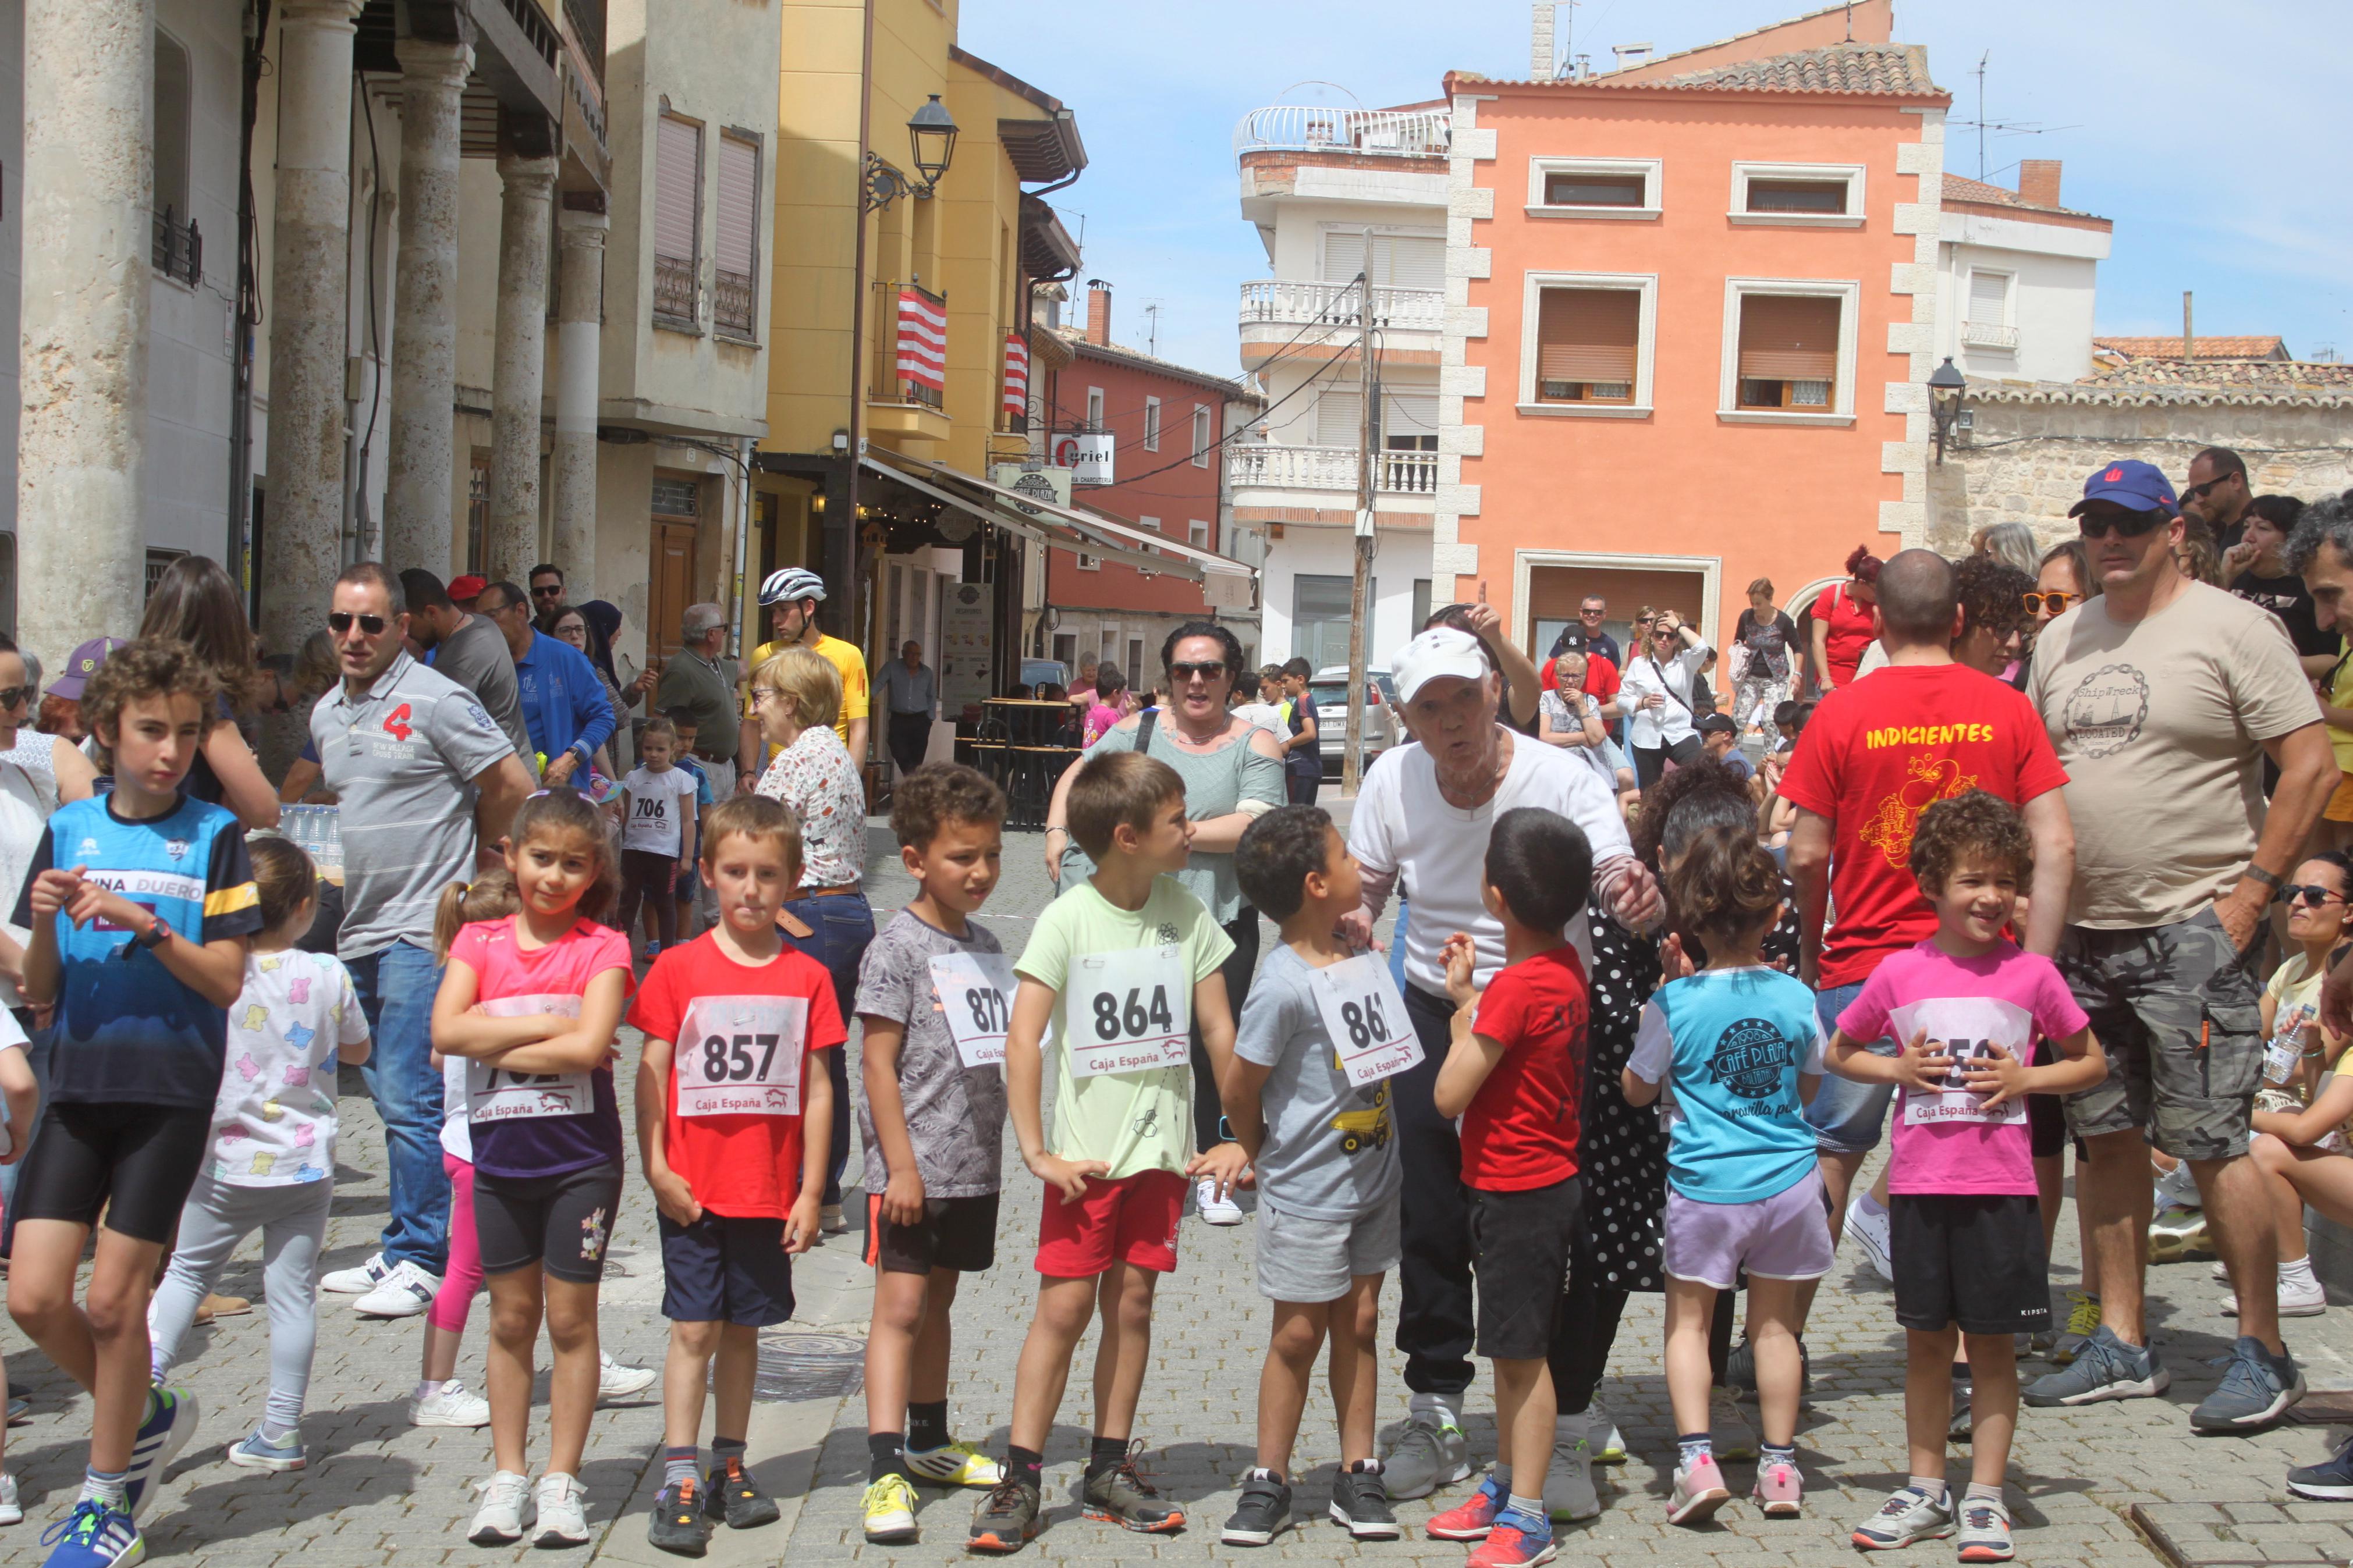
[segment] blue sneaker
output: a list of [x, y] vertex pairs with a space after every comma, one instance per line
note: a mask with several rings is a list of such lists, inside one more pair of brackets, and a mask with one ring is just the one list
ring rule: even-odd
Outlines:
[[2208, 1433], [2250, 1430], [2271, 1423], [2306, 1394], [2306, 1381], [2290, 1355], [2273, 1356], [2257, 1338], [2242, 1335], [2234, 1342], [2233, 1352], [2218, 1388], [2194, 1409], [2189, 1421], [2194, 1430]]
[[2329, 1458], [2318, 1464], [2293, 1468], [2287, 1474], [2285, 1487], [2291, 1495], [2304, 1499], [2337, 1501], [2353, 1500], [2353, 1441], [2348, 1441]]
[[1470, 1553], [1465, 1568], [1530, 1568], [1553, 1561], [1557, 1552], [1549, 1519], [1508, 1507], [1495, 1518], [1485, 1541]]
[[2149, 1348], [2127, 1345], [2105, 1323], [2099, 1327], [2065, 1368], [2040, 1378], [2021, 1390], [2022, 1402], [2032, 1406], [2075, 1405], [2116, 1399], [2155, 1396], [2169, 1387], [2169, 1373]]
[[275, 1472], [295, 1471], [306, 1468], [306, 1455], [299, 1435], [290, 1436], [283, 1444], [273, 1444], [258, 1429], [226, 1455], [230, 1463], [243, 1467]]
[[43, 1533], [40, 1544], [54, 1548], [46, 1560], [45, 1568], [131, 1568], [145, 1560], [144, 1542], [130, 1514], [87, 1498], [78, 1502], [67, 1519]]
[[193, 1436], [200, 1415], [195, 1396], [184, 1389], [157, 1385], [152, 1390], [150, 1407], [134, 1438], [132, 1456], [126, 1476], [127, 1515], [135, 1518], [153, 1489], [152, 1484]]

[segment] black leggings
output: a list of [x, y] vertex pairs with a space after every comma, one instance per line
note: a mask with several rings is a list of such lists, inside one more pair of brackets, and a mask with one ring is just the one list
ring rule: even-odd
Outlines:
[[677, 867], [676, 857], [654, 852], [625, 849], [621, 855], [622, 885], [615, 926], [634, 946], [640, 900], [651, 897], [659, 941], [666, 947], [676, 941], [678, 933], [678, 905], [672, 894]]
[[1663, 776], [1666, 763], [1672, 761], [1679, 767], [1691, 763], [1703, 752], [1704, 746], [1698, 736], [1694, 734], [1674, 744], [1660, 748], [1630, 747], [1634, 762], [1638, 785], [1646, 792]]
[[[1235, 948], [1221, 968], [1232, 1016], [1238, 1020], [1249, 990], [1261, 946], [1257, 911], [1246, 906], [1233, 921], [1225, 923], [1223, 928]], [[1221, 1099], [1203, 1041], [1198, 1018], [1194, 1019], [1191, 1034], [1191, 1054], [1194, 1077], [1193, 1110], [1197, 1149], [1206, 1152], [1220, 1142]]]

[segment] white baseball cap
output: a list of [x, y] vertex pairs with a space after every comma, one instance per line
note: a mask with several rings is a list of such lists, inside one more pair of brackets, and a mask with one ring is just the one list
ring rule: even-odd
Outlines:
[[1392, 670], [1400, 700], [1410, 702], [1420, 687], [1432, 679], [1455, 678], [1475, 680], [1483, 679], [1493, 668], [1479, 638], [1455, 628], [1442, 626], [1421, 632], [1392, 658]]

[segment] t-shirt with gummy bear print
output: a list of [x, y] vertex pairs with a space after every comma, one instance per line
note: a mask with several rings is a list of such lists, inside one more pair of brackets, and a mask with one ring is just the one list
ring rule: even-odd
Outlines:
[[242, 994], [228, 1011], [226, 1068], [214, 1110], [214, 1146], [210, 1174], [227, 1185], [282, 1185], [327, 1179], [334, 1168], [338, 1048], [368, 1039], [368, 1026], [343, 964], [332, 955], [290, 950], [248, 954]]

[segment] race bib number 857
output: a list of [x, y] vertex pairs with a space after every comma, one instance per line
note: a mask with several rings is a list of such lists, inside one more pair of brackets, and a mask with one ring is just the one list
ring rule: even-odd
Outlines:
[[682, 1117], [719, 1115], [799, 1115], [801, 1109], [802, 1065], [806, 1049], [807, 999], [758, 994], [696, 997], [688, 1006], [673, 1047], [678, 1112]]

